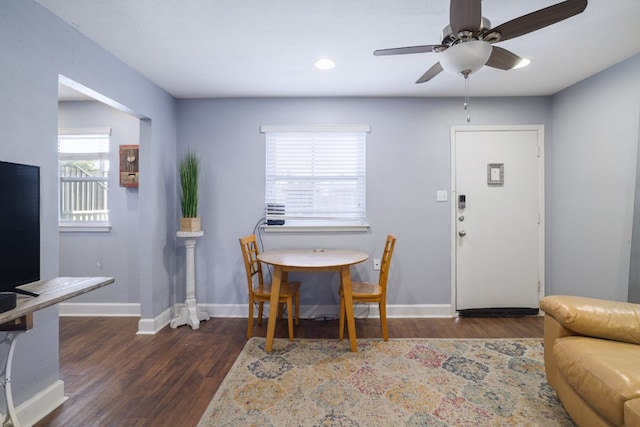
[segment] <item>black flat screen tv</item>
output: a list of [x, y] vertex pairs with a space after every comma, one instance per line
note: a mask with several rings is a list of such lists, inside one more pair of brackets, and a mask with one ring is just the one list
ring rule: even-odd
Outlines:
[[0, 245], [0, 292], [13, 292], [26, 295], [36, 296], [38, 295], [15, 287], [40, 280], [40, 169], [36, 166], [0, 161], [0, 237], [2, 241]]

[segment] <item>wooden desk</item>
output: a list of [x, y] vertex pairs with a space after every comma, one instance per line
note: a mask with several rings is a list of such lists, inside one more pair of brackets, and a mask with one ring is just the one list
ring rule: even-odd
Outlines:
[[288, 272], [295, 271], [315, 272], [322, 271], [336, 271], [340, 273], [341, 281], [345, 297], [347, 322], [352, 352], [357, 352], [357, 347], [354, 312], [352, 298], [351, 265], [360, 263], [368, 259], [368, 254], [353, 250], [331, 249], [321, 250], [278, 250], [261, 252], [257, 257], [260, 261], [274, 266], [274, 275], [272, 285], [269, 315], [265, 350], [269, 352], [273, 347], [277, 314], [280, 283], [288, 281]]
[[115, 279], [106, 277], [61, 277], [50, 280], [40, 281], [18, 287], [21, 289], [36, 293], [38, 297], [25, 296], [18, 294], [16, 308], [0, 314], [0, 331], [7, 331], [5, 339], [1, 342], [9, 346], [4, 367], [4, 372], [0, 372], [0, 380], [4, 385], [7, 414], [0, 414], [2, 425], [9, 423], [15, 427], [19, 427], [12, 398], [11, 379], [12, 360], [16, 343], [18, 336], [32, 328], [33, 324], [33, 313], [39, 310], [112, 283]]
[[0, 331], [8, 323], [39, 310], [107, 285], [114, 282], [114, 278], [102, 277], [60, 277], [50, 280], [40, 281], [18, 287], [20, 288], [40, 295], [36, 297], [23, 296], [18, 294], [17, 299], [17, 307], [7, 312], [0, 313]]

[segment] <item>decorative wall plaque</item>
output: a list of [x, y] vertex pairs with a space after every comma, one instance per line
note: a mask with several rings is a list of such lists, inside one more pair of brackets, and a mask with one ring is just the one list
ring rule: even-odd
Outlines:
[[120, 187], [138, 187], [139, 175], [139, 145], [121, 145], [119, 154], [120, 156]]

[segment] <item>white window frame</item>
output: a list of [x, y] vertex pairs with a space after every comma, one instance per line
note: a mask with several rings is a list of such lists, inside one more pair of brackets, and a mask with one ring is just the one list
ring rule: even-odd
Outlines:
[[[366, 134], [370, 132], [370, 125], [315, 126], [273, 125], [262, 125], [260, 131], [265, 134], [265, 230], [282, 232], [293, 231], [365, 231], [369, 228], [366, 216]], [[295, 162], [308, 162], [308, 166], [293, 172], [278, 166], [276, 156]], [[331, 202], [326, 202], [332, 195], [339, 201], [336, 206], [344, 210], [335, 212], [327, 211]], [[355, 199], [350, 202], [344, 200], [346, 194], [351, 194]], [[290, 144], [298, 138], [305, 142], [298, 145]], [[324, 173], [315, 171], [318, 166], [324, 169]], [[304, 147], [305, 151], [295, 152], [298, 147]], [[312, 199], [309, 206], [303, 199]], [[318, 196], [318, 192], [323, 194], [322, 201]], [[284, 224], [278, 224], [278, 220], [284, 220]], [[338, 186], [343, 186], [343, 191], [338, 190]], [[332, 147], [329, 151], [321, 147]], [[338, 162], [347, 158], [349, 162]], [[329, 157], [335, 154], [335, 161]], [[354, 190], [349, 192], [348, 186]], [[293, 208], [287, 209], [286, 204]], [[278, 145], [281, 151], [278, 155]]]
[[[59, 204], [58, 202], [59, 231], [64, 232], [107, 232], [111, 230], [110, 220], [105, 221], [95, 220], [80, 220], [70, 221], [61, 219], [61, 187], [64, 182], [103, 182], [109, 186], [111, 173], [106, 177], [76, 177], [72, 178], [59, 176], [60, 187], [58, 191]], [[58, 156], [59, 162], [63, 160], [103, 160], [110, 161], [110, 155], [111, 149], [110, 144], [111, 128], [61, 128], [58, 132], [59, 139], [72, 139], [77, 138], [85, 139], [98, 138], [102, 139], [106, 138], [109, 142], [109, 152], [83, 153], [61, 153], [58, 149]], [[109, 164], [109, 171], [110, 173], [113, 165]], [[110, 218], [110, 212], [107, 212], [108, 218]], [[60, 176], [60, 170], [58, 167], [58, 173]]]

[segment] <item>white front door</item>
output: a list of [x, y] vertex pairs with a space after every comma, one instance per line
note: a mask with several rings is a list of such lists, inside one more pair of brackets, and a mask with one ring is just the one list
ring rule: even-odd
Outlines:
[[490, 127], [467, 126], [452, 128], [453, 193], [454, 235], [454, 264], [453, 268], [456, 310], [495, 308], [537, 308], [544, 289], [544, 209], [543, 126], [524, 126]]

